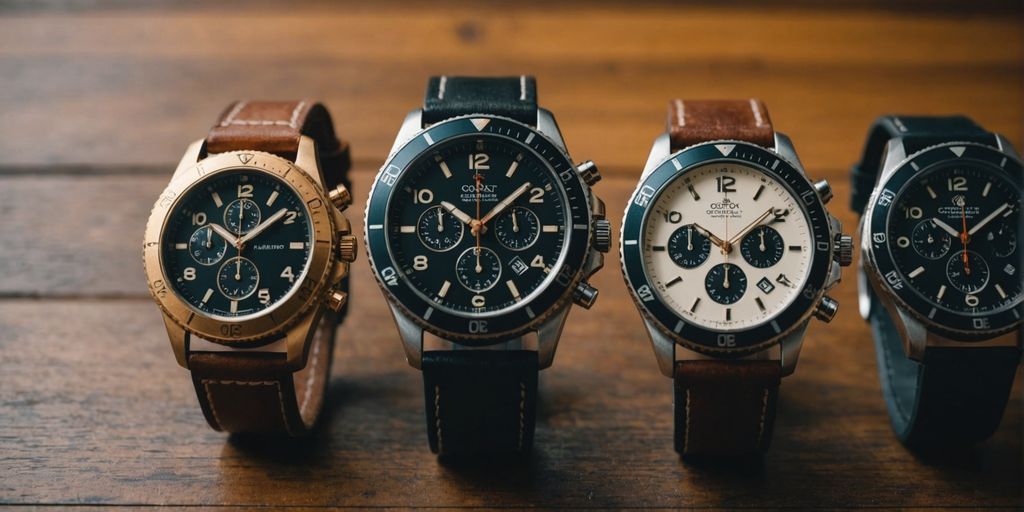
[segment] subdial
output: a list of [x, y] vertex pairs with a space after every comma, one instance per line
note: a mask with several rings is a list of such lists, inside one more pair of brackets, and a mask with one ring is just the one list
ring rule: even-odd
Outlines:
[[261, 218], [261, 212], [259, 207], [253, 200], [244, 199], [237, 199], [228, 204], [224, 212], [224, 222], [226, 227], [231, 231], [240, 235], [246, 233], [257, 226], [260, 222]]
[[492, 288], [501, 276], [501, 263], [496, 253], [491, 249], [484, 247], [472, 247], [467, 249], [460, 255], [456, 264], [457, 277], [462, 285], [473, 292], [482, 292]]
[[257, 268], [253, 262], [246, 258], [239, 256], [227, 259], [221, 267], [217, 276], [218, 287], [223, 295], [233, 300], [241, 300], [251, 295], [256, 289], [259, 283], [260, 276]]
[[1016, 250], [1017, 242], [1016, 232], [1008, 222], [1004, 222], [985, 236], [986, 241], [991, 247], [996, 256], [1001, 257], [1006, 257], [1012, 254]]
[[773, 266], [781, 260], [784, 250], [784, 243], [780, 233], [770, 226], [759, 226], [744, 237], [740, 244], [740, 251], [745, 260], [751, 265], [757, 268], [767, 268]]
[[509, 249], [517, 251], [523, 250], [531, 246], [538, 239], [539, 231], [539, 221], [536, 215], [527, 208], [516, 206], [503, 213], [495, 220], [494, 229], [495, 236], [501, 244]]
[[190, 255], [199, 264], [208, 266], [215, 264], [221, 260], [225, 254], [227, 246], [227, 242], [213, 231], [212, 226], [208, 224], [199, 228], [191, 235], [188, 246]]
[[671, 259], [677, 265], [683, 268], [694, 268], [704, 263], [708, 257], [711, 245], [710, 240], [700, 233], [691, 223], [677, 229], [670, 235], [667, 248]]
[[710, 298], [719, 304], [733, 304], [740, 300], [744, 294], [747, 287], [747, 279], [744, 272], [734, 264], [724, 263], [713, 266], [705, 277], [705, 288]]
[[929, 259], [939, 259], [946, 255], [951, 245], [951, 237], [931, 219], [927, 219], [920, 222], [914, 229], [912, 235], [912, 243], [915, 250], [919, 255]]
[[962, 292], [969, 295], [975, 294], [986, 287], [989, 276], [989, 269], [987, 263], [978, 253], [968, 250], [966, 261], [963, 256], [965, 252], [961, 250], [953, 254], [949, 259], [946, 266], [947, 277], [952, 285]]
[[428, 249], [438, 252], [443, 252], [449, 250], [459, 244], [464, 234], [464, 228], [462, 222], [457, 218], [440, 206], [435, 206], [426, 210], [420, 215], [417, 227], [417, 232], [421, 241]]

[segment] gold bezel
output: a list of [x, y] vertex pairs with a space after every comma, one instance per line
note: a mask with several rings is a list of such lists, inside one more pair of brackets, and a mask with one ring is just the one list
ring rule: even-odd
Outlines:
[[[333, 207], [317, 182], [292, 162], [273, 154], [254, 151], [235, 151], [212, 155], [177, 173], [155, 203], [147, 223], [143, 249], [144, 268], [150, 293], [163, 311], [169, 318], [188, 332], [213, 342], [231, 346], [256, 346], [271, 342], [303, 316], [312, 306], [316, 305], [330, 285], [331, 270], [335, 261], [334, 252], [335, 236]], [[313, 240], [309, 261], [301, 282], [277, 304], [266, 310], [237, 320], [214, 317], [191, 306], [169, 287], [162, 265], [162, 240], [168, 217], [183, 197], [196, 186], [218, 175], [239, 170], [268, 173], [288, 184], [304, 202], [308, 211]]]

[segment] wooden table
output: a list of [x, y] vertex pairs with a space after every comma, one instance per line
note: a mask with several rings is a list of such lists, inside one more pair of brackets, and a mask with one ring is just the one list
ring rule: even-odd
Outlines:
[[671, 386], [660, 373], [613, 256], [594, 280], [602, 295], [593, 310], [573, 312], [553, 367], [543, 373], [535, 455], [522, 466], [441, 466], [426, 448], [420, 374], [406, 365], [391, 319], [363, 256], [354, 267], [352, 310], [339, 338], [323, 430], [306, 442], [258, 442], [227, 438], [204, 425], [187, 373], [175, 364], [141, 270], [140, 241], [149, 209], [187, 143], [200, 137], [232, 98], [320, 98], [335, 112], [338, 129], [355, 147], [357, 201], [349, 213], [360, 232], [364, 195], [406, 111], [420, 104], [427, 76], [437, 73], [536, 74], [542, 104], [556, 112], [573, 155], [596, 160], [606, 177], [595, 189], [606, 200], [615, 227], [671, 97], [762, 97], [779, 129], [792, 136], [812, 177], [830, 179], [837, 195], [830, 206], [852, 232], [857, 220], [848, 209], [847, 167], [856, 159], [868, 124], [878, 113], [965, 113], [1022, 145], [1022, 34], [1019, 2], [840, 1], [818, 11], [802, 0], [771, 7], [742, 0], [680, 7], [654, 2], [489, 3], [421, 4], [397, 1], [331, 6], [316, 2], [290, 6], [191, 3], [95, 6], [17, 3], [4, 5], [0, 37], [0, 505], [81, 505], [461, 507], [751, 507], [1022, 507], [1022, 412], [1019, 381], [999, 432], [976, 450], [915, 457], [896, 442], [889, 430], [867, 326], [856, 314], [856, 283], [851, 271], [834, 294], [843, 307], [833, 324], [812, 323], [797, 373], [783, 382], [774, 447], [760, 465], [683, 465], [671, 449]]

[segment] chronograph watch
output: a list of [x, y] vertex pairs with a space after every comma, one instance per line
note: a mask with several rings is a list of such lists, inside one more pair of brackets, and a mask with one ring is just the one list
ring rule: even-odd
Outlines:
[[590, 308], [598, 294], [585, 280], [601, 267], [611, 239], [603, 203], [590, 191], [599, 176], [592, 162], [573, 165], [551, 113], [537, 106], [535, 81], [532, 77], [486, 78], [440, 76], [429, 80], [424, 107], [409, 114], [370, 192], [366, 212], [366, 240], [372, 270], [389, 303], [410, 365], [422, 370], [426, 399], [427, 430], [430, 449], [442, 456], [525, 453], [530, 449], [534, 433], [538, 371], [551, 365], [562, 327], [573, 303]]
[[1006, 138], [985, 130], [966, 117], [882, 116], [871, 127], [861, 162], [852, 169], [852, 207], [861, 217], [860, 313], [872, 326], [882, 388], [894, 433], [908, 446], [919, 448], [979, 442], [990, 436], [999, 425], [1021, 356], [1022, 254], [1017, 245], [1022, 236], [1021, 201], [1023, 164]]
[[840, 267], [851, 263], [852, 238], [841, 234], [840, 223], [824, 209], [832, 194], [827, 181], [810, 182], [787, 136], [774, 131], [765, 106], [757, 99], [737, 101], [671, 101], [667, 132], [656, 139], [641, 178], [625, 210], [621, 238], [621, 263], [626, 282], [643, 317], [661, 372], [675, 381], [675, 449], [683, 456], [740, 456], [764, 452], [771, 440], [779, 381], [794, 370], [811, 315], [829, 322], [837, 311], [837, 302], [824, 294], [839, 281]]
[[192, 144], [154, 206], [146, 228], [143, 255], [149, 290], [160, 308], [177, 362], [190, 371], [204, 415], [213, 429], [234, 433], [267, 433], [300, 436], [311, 431], [319, 414], [330, 369], [336, 327], [342, 318], [347, 300], [347, 274], [356, 253], [356, 241], [342, 212], [351, 202], [346, 179], [350, 160], [347, 146], [337, 139], [328, 111], [321, 104], [307, 101], [289, 102], [239, 101], [228, 107], [205, 138]]

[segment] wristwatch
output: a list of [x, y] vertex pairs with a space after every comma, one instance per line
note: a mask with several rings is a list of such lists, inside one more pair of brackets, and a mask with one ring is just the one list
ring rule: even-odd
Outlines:
[[788, 137], [775, 131], [763, 102], [755, 99], [707, 101], [670, 101], [667, 132], [656, 139], [641, 178], [626, 207], [621, 236], [621, 261], [626, 283], [642, 315], [662, 374], [674, 378], [675, 448], [682, 456], [747, 456], [765, 451], [771, 442], [779, 380], [794, 371], [810, 316], [830, 322], [839, 304], [824, 293], [840, 280], [840, 266], [851, 263], [852, 238], [841, 234], [840, 224], [823, 206], [832, 195], [827, 181], [810, 183]]
[[883, 392], [894, 432], [903, 443], [913, 447], [974, 443], [988, 438], [999, 425], [1021, 356], [1022, 254], [1017, 245], [1022, 236], [1021, 212], [1022, 164], [1011, 144], [1002, 136], [988, 132], [964, 116], [934, 117], [882, 116], [871, 127], [861, 161], [852, 170], [852, 209], [861, 214], [861, 263], [858, 274], [861, 315], [871, 323]]
[[535, 80], [528, 76], [497, 78], [439, 76], [429, 79], [424, 106], [407, 115], [387, 160], [375, 180], [367, 203], [365, 236], [372, 270], [392, 310], [409, 364], [423, 373], [428, 439], [431, 450], [441, 456], [508, 455], [528, 452], [534, 436], [538, 371], [551, 365], [562, 328], [573, 302], [589, 309], [598, 294], [585, 280], [603, 265], [603, 254], [610, 245], [610, 225], [604, 217], [604, 205], [589, 189], [600, 177], [592, 161], [573, 165], [551, 112], [538, 107]]
[[356, 256], [356, 241], [342, 210], [351, 202], [346, 176], [350, 163], [348, 147], [337, 139], [327, 109], [317, 102], [238, 101], [229, 106], [206, 137], [190, 145], [170, 182], [155, 203], [146, 228], [143, 257], [150, 292], [160, 308], [177, 363], [190, 370], [201, 408], [210, 426], [219, 431], [300, 436], [310, 432], [319, 416], [329, 375], [336, 328], [346, 305], [349, 264]]

